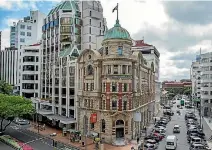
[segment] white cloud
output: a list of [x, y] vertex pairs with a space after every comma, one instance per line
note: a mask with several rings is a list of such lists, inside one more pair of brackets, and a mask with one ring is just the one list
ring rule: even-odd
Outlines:
[[30, 8], [34, 10], [37, 10], [36, 3], [37, 2], [39, 1], [37, 0], [32, 1], [30, 0], [0, 0], [0, 8], [5, 9], [16, 11], [20, 10], [21, 9], [28, 9]]

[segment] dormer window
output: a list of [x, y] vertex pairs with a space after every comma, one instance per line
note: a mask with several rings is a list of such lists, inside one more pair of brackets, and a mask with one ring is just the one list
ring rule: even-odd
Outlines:
[[105, 47], [105, 55], [108, 55], [108, 47]]

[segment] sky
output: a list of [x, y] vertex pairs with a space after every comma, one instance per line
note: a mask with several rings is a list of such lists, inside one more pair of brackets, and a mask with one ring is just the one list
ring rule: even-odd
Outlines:
[[[212, 2], [208, 1], [203, 2], [197, 1], [168, 1], [150, 0], [146, 1], [134, 0], [101, 0], [104, 11], [104, 16], [106, 19], [108, 28], [112, 28], [115, 23], [116, 13], [112, 13], [112, 9], [119, 3], [119, 18], [121, 26], [128, 30], [133, 40], [140, 40], [144, 38], [144, 42], [155, 46], [160, 53], [160, 81], [169, 80], [177, 80], [190, 78], [190, 68], [191, 64], [195, 59], [196, 55], [200, 53], [200, 47], [202, 53], [209, 52], [212, 50]], [[9, 27], [14, 22], [28, 15], [30, 10], [39, 10], [46, 14], [61, 1], [59, 0], [48, 1], [44, 0], [37, 1], [37, 0], [26, 1], [22, 0], [0, 0], [0, 31], [2, 31], [2, 47], [9, 46]]]

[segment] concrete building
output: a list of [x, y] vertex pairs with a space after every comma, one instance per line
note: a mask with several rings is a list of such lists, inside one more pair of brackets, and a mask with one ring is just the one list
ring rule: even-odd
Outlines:
[[18, 63], [17, 65], [18, 59], [18, 50], [15, 48], [5, 48], [5, 50], [0, 51], [0, 70], [1, 68], [0, 72], [1, 80], [3, 80], [12, 85], [16, 85], [18, 81], [17, 82], [18, 70]]
[[25, 17], [21, 20], [19, 20], [16, 24], [15, 21], [12, 27], [11, 25], [10, 32], [10, 45], [11, 47], [15, 47], [19, 49], [21, 49], [21, 46], [26, 45], [34, 44], [35, 43], [40, 42], [42, 35], [42, 31], [43, 19], [45, 18], [45, 14], [42, 13], [38, 11], [30, 11], [30, 15]]
[[159, 81], [160, 67], [160, 54], [156, 47], [152, 45], [145, 43], [144, 40], [137, 40], [133, 41], [132, 51], [141, 51], [142, 54], [144, 58], [149, 66], [147, 67], [152, 67], [149, 65], [153, 62], [154, 63], [155, 79], [155, 111], [155, 116], [159, 111], [160, 107], [161, 89], [161, 82]]
[[17, 49], [16, 45], [16, 41], [17, 31], [16, 33], [17, 30], [16, 29], [17, 27], [15, 22], [13, 22], [13, 26], [10, 27], [10, 47], [16, 47]]
[[37, 44], [26, 46], [22, 46], [22, 48], [20, 50], [22, 55], [20, 56], [21, 58], [21, 63], [20, 82], [20, 95], [25, 97], [27, 98], [36, 97], [40, 97], [40, 93], [41, 91], [40, 86], [41, 88], [41, 82], [40, 78], [41, 74], [40, 75], [41, 69], [40, 71], [41, 65], [41, 44], [39, 43]]
[[209, 53], [201, 54], [200, 57], [200, 66], [201, 74], [200, 78], [201, 84], [201, 97], [200, 95], [201, 101], [201, 114], [204, 116], [208, 117], [212, 117], [212, 89], [211, 91], [212, 83], [212, 54], [210, 51]]
[[98, 2], [82, 1], [78, 2], [72, 1], [67, 0], [60, 3], [54, 8], [52, 9], [44, 20], [42, 28], [43, 35], [42, 45], [43, 43], [42, 54], [41, 81], [41, 99], [33, 99], [33, 102], [37, 104], [38, 108], [41, 108], [41, 110], [38, 109], [39, 112], [43, 117], [51, 120], [55, 126], [62, 128], [66, 125], [66, 128], [75, 128], [77, 115], [76, 110], [77, 108], [76, 103], [77, 95], [76, 84], [79, 81], [75, 78], [76, 76], [76, 59], [79, 55], [85, 48], [90, 47], [96, 48], [97, 46], [96, 42], [97, 40], [96, 36], [99, 36], [100, 30], [102, 30], [101, 34], [104, 34], [103, 30], [104, 24], [103, 11], [100, 3]]
[[101, 3], [98, 1], [79, 1], [78, 3], [80, 12], [82, 12], [81, 14], [81, 18], [83, 23], [81, 29], [82, 33], [81, 35], [82, 39], [81, 44], [82, 42], [82, 46], [81, 50], [90, 49], [99, 50], [95, 48], [100, 48], [102, 47], [97, 47], [100, 42], [101, 45], [103, 38], [101, 38], [105, 33], [107, 28], [106, 25], [106, 20], [103, 16], [103, 9]]
[[192, 90], [192, 99], [197, 99], [195, 98], [200, 99], [201, 97], [201, 74], [200, 61], [195, 61], [197, 62], [192, 62], [191, 69], [191, 74]]
[[102, 140], [107, 143], [117, 144], [117, 140], [121, 141], [123, 146], [126, 142], [125, 139], [132, 139], [138, 136], [137, 135], [148, 123], [152, 119], [154, 111], [155, 87], [154, 63], [152, 61], [150, 69], [146, 64], [140, 51], [131, 52], [132, 41], [130, 35], [127, 30], [121, 27], [118, 19], [114, 27], [107, 31], [102, 44], [103, 46], [99, 51], [88, 49], [82, 52], [78, 58], [77, 62], [78, 92], [78, 129], [85, 135], [99, 135]]

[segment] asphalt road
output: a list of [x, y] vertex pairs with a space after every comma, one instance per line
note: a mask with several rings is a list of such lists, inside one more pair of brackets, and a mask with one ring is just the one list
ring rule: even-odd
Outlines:
[[5, 144], [0, 141], [0, 150], [15, 150], [13, 148]]
[[[6, 128], [5, 134], [9, 135], [25, 143], [29, 142], [28, 145], [32, 146], [34, 150], [53, 150], [53, 146], [52, 145], [53, 141], [51, 139], [45, 138], [42, 136], [36, 134], [25, 129], [29, 126], [23, 126], [12, 123], [11, 124], [7, 129]], [[0, 150], [8, 150], [6, 149], [2, 149], [0, 146]]]
[[[175, 113], [173, 117], [172, 115], [172, 119], [167, 125], [166, 133], [167, 137], [169, 135], [173, 135], [173, 130], [174, 125], [177, 124], [181, 126], [181, 128], [180, 133], [176, 134], [174, 134], [175, 136], [176, 135], [178, 139], [177, 144], [177, 150], [189, 150], [189, 144], [187, 142], [187, 131], [186, 124], [184, 118], [185, 114], [187, 110], [185, 109], [180, 109], [181, 113], [181, 115], [176, 114], [176, 110], [179, 108], [175, 107], [178, 105], [176, 104], [175, 103], [172, 109], [174, 112]], [[165, 150], [165, 139], [167, 138], [164, 138], [159, 144], [158, 150]]]

